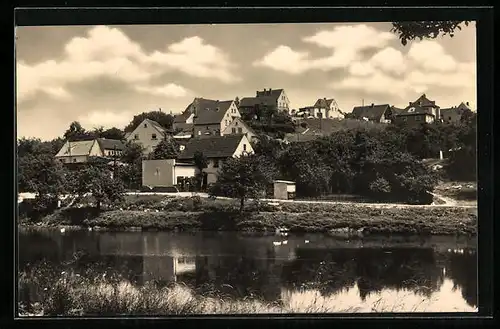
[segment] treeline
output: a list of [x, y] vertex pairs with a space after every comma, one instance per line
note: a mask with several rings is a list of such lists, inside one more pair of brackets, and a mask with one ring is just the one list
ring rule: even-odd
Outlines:
[[[432, 202], [432, 192], [439, 179], [464, 180], [476, 180], [476, 139], [477, 127], [475, 115], [465, 117], [460, 123], [445, 123], [423, 124], [416, 126], [385, 124], [339, 130], [330, 135], [311, 141], [298, 143], [286, 144], [274, 139], [262, 138], [255, 147], [256, 155], [226, 162], [222, 167], [219, 181], [213, 189], [219, 194], [241, 198], [252, 197], [260, 189], [276, 178], [296, 181], [298, 197], [317, 197], [329, 194], [355, 194], [368, 197], [378, 201], [394, 201], [427, 204]], [[439, 158], [441, 151], [446, 158], [442, 170], [434, 170], [421, 160], [432, 158]], [[251, 176], [259, 177], [260, 182], [251, 179]], [[246, 186], [254, 187], [249, 190]]]

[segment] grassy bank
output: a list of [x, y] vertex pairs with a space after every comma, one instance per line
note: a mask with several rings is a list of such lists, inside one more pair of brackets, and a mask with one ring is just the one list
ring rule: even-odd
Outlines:
[[141, 286], [135, 285], [113, 273], [100, 273], [90, 270], [81, 275], [67, 270], [62, 271], [39, 266], [21, 273], [19, 277], [19, 287], [18, 312], [22, 316], [95, 316], [132, 315], [177, 315], [210, 314], [309, 313], [342, 313], [411, 311], [410, 307], [397, 304], [386, 305], [395, 301], [385, 303], [379, 298], [372, 301], [366, 301], [361, 305], [353, 305], [331, 297], [318, 295], [311, 298], [306, 291], [291, 293], [284, 290], [278, 299], [271, 303], [254, 298], [240, 299], [230, 298], [213, 292], [205, 295], [199, 295], [192, 289], [182, 284], [174, 284], [162, 286], [149, 282]]
[[244, 213], [238, 213], [236, 201], [229, 200], [208, 200], [196, 198], [179, 199], [159, 197], [158, 198], [130, 199], [118, 209], [114, 208], [100, 212], [88, 207], [61, 209], [43, 219], [40, 225], [47, 226], [79, 226], [120, 230], [134, 228], [145, 230], [185, 231], [194, 230], [219, 231], [240, 231], [273, 232], [280, 227], [286, 227], [291, 232], [304, 233], [311, 232], [336, 234], [340, 233], [360, 235], [375, 234], [424, 234], [447, 235], [475, 235], [477, 226], [477, 211], [473, 208], [433, 207], [401, 207], [375, 208], [361, 205], [329, 204], [283, 203], [277, 206], [272, 206], [266, 203], [249, 203]]

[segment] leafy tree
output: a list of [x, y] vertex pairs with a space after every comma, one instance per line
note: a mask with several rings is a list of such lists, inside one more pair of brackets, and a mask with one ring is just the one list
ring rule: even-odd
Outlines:
[[76, 141], [88, 139], [94, 137], [92, 133], [85, 130], [78, 121], [75, 121], [70, 124], [70, 126], [63, 135], [65, 140]]
[[461, 24], [469, 25], [470, 21], [414, 21], [410, 22], [393, 22], [391, 32], [397, 33], [402, 44], [405, 45], [410, 41], [417, 39], [429, 38], [433, 39], [441, 35], [448, 35], [452, 38], [457, 29], [461, 30]]
[[172, 138], [165, 138], [156, 146], [152, 154], [152, 158], [155, 159], [176, 159], [179, 153], [179, 146], [176, 141]]
[[105, 130], [101, 133], [100, 137], [108, 139], [121, 140], [123, 140], [125, 135], [124, 131], [121, 130], [121, 129], [114, 127]]
[[129, 142], [125, 145], [120, 161], [126, 164], [125, 166], [121, 166], [118, 168], [117, 175], [128, 188], [139, 188], [142, 184], [142, 160], [144, 156], [143, 147], [137, 143]]
[[201, 190], [203, 183], [203, 179], [204, 175], [203, 170], [208, 167], [208, 160], [202, 152], [195, 152], [193, 161], [198, 171], [195, 177], [195, 180], [197, 184], [200, 189]]
[[240, 199], [240, 213], [243, 212], [245, 200], [249, 198], [258, 198], [264, 192], [267, 185], [271, 183], [275, 175], [274, 164], [267, 159], [259, 155], [249, 154], [227, 159], [223, 164], [220, 170], [217, 181], [209, 193], [214, 194], [222, 194], [228, 197], [232, 197]]
[[112, 171], [104, 165], [90, 165], [75, 173], [76, 175], [74, 179], [72, 188], [74, 193], [81, 197], [87, 193], [90, 193], [94, 198], [96, 202], [96, 207], [99, 211], [103, 203], [123, 201], [124, 189], [123, 183], [120, 180], [111, 178]]
[[132, 132], [140, 124], [146, 119], [149, 119], [157, 122], [166, 129], [170, 130], [174, 121], [174, 117], [171, 115], [161, 111], [152, 111], [148, 112], [144, 112], [140, 114], [134, 116], [131, 122], [125, 127], [124, 132]]

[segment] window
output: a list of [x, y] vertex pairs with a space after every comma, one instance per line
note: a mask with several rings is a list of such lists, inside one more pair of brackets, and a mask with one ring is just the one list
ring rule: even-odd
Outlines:
[[206, 130], [209, 130], [210, 129], [209, 126], [206, 126]]
[[64, 159], [60, 159], [60, 162], [64, 163], [66, 161]]
[[213, 167], [215, 168], [219, 168], [219, 160], [215, 159], [217, 160], [213, 160]]
[[227, 127], [228, 123], [228, 120], [225, 120], [225, 124]]
[[75, 158], [71, 160], [73, 161], [71, 162], [76, 163], [77, 160]]
[[138, 140], [139, 139], [139, 135], [137, 134], [135, 134], [134, 137], [135, 140]]
[[236, 128], [232, 128], [232, 133], [235, 134], [236, 132]]
[[235, 122], [235, 126], [238, 126], [238, 122], [236, 120]]
[[201, 131], [198, 131], [198, 135], [201, 135]]
[[240, 126], [238, 129], [238, 133], [242, 134], [240, 133], [242, 133], [242, 129]]
[[144, 127], [145, 128], [147, 128], [147, 124], [145, 122]]
[[157, 135], [156, 134], [152, 134], [152, 140], [156, 140], [157, 139]]
[[243, 144], [243, 150], [246, 151], [247, 149], [246, 144]]
[[451, 116], [447, 119], [451, 120]]

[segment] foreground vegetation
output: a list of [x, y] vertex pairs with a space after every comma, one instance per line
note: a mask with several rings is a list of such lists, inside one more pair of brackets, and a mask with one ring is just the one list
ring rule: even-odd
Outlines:
[[[112, 207], [99, 210], [93, 207], [71, 208], [60, 209], [44, 217], [34, 225], [53, 226], [69, 226], [90, 227], [115, 230], [124, 230], [135, 228], [146, 230], [184, 231], [188, 230], [275, 232], [276, 228], [286, 227], [291, 232], [313, 232], [324, 233], [347, 232], [354, 235], [381, 234], [422, 234], [445, 235], [475, 235], [477, 228], [477, 209], [456, 207], [372, 207], [359, 204], [281, 203], [274, 205], [258, 202], [250, 202], [241, 213], [239, 209], [239, 202], [235, 200], [210, 200], [197, 197], [187, 198], [167, 198], [159, 196], [138, 197], [130, 195], [118, 208]], [[28, 226], [33, 224], [31, 220], [25, 219], [20, 223]]]
[[19, 274], [18, 289], [18, 312], [20, 316], [102, 316], [125, 315], [170, 315], [215, 314], [304, 313], [345, 313], [368, 312], [425, 311], [425, 304], [409, 307], [398, 301], [383, 302], [379, 297], [372, 301], [366, 300], [363, 305], [357, 305], [330, 297], [305, 291], [292, 293], [282, 292], [280, 298], [274, 302], [264, 302], [257, 297], [235, 298], [212, 289], [199, 294], [197, 288], [181, 284], [160, 284], [151, 280], [140, 286], [127, 280], [117, 272], [111, 271], [104, 272], [89, 268], [83, 273], [74, 272], [69, 265], [53, 266], [46, 263], [41, 263], [26, 269]]

